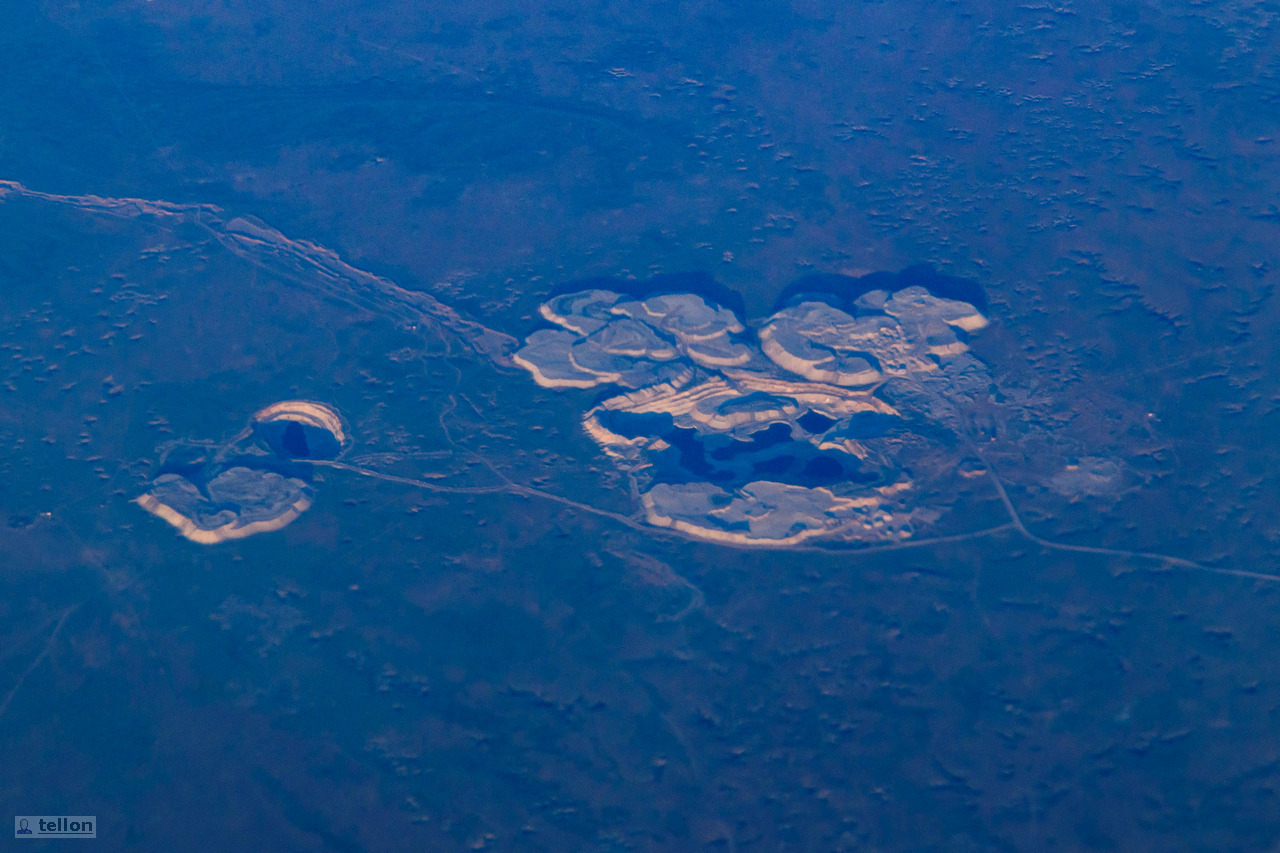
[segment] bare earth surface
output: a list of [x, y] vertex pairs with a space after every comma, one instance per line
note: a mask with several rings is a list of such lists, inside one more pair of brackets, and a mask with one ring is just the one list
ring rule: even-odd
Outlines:
[[[1062, 5], [848, 4], [524, 7], [250, 3], [120, 2], [0, 11], [0, 443], [0, 807], [14, 814], [95, 814], [109, 849], [371, 850], [1270, 850], [1280, 845], [1279, 532], [1275, 278], [1280, 267], [1280, 36], [1268, 6], [1242, 3]], [[788, 300], [797, 278], [906, 271], [921, 263], [975, 288], [971, 303], [888, 287], [861, 303]], [[565, 286], [589, 280], [620, 288], [666, 275], [712, 289], [669, 289], [660, 305], [618, 291], [601, 312], [564, 302]], [[282, 401], [290, 424], [268, 433], [261, 412]]]

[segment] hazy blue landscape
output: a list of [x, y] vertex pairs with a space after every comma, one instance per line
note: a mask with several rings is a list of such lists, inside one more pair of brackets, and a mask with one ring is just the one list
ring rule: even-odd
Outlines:
[[113, 850], [1259, 851], [1280, 849], [1280, 334], [1280, 10], [1244, 2], [1058, 3], [466, 4], [105, 1], [0, 10], [0, 717], [0, 803], [13, 815], [96, 815], [98, 844]]

